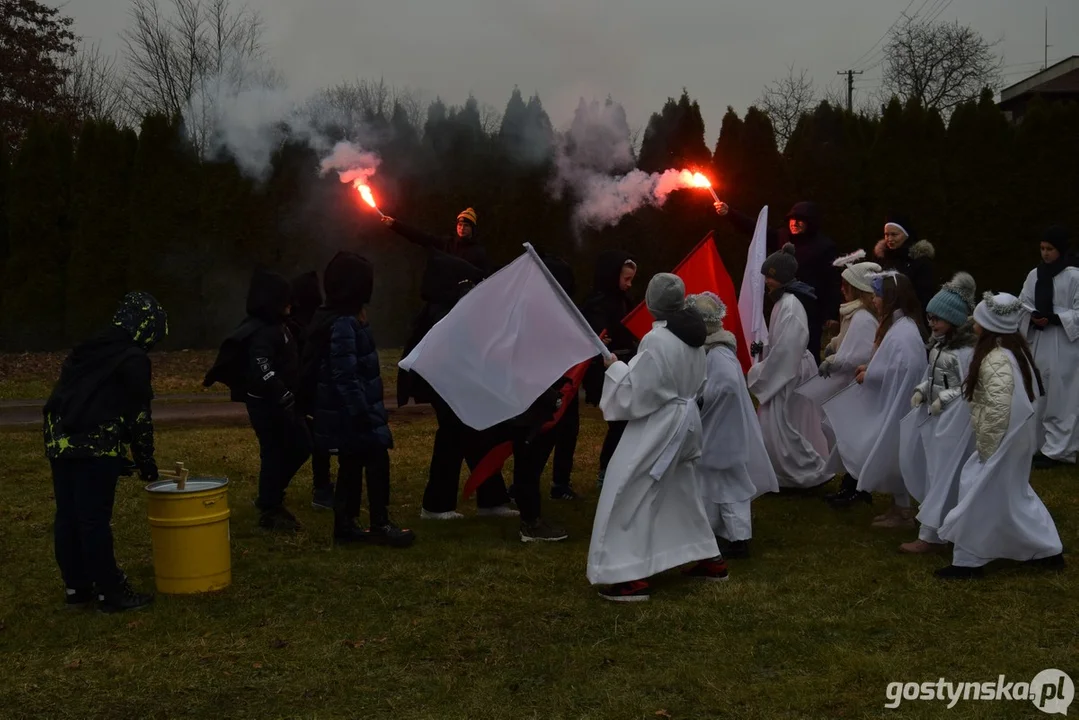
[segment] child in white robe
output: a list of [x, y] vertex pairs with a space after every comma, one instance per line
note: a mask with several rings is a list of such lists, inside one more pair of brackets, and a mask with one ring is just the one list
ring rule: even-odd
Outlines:
[[807, 347], [809, 330], [804, 302], [813, 303], [817, 300], [812, 288], [796, 280], [798, 264], [794, 254], [794, 246], [788, 243], [779, 251], [767, 257], [761, 270], [774, 303], [769, 322], [769, 339], [763, 359], [750, 370], [747, 378], [749, 390], [759, 403], [758, 416], [765, 445], [780, 487], [813, 488], [825, 482], [831, 477], [825, 472], [824, 459], [828, 453], [828, 444], [822, 429], [820, 411], [812, 400], [795, 392], [800, 385], [817, 374], [817, 365]]
[[872, 520], [875, 527], [914, 527], [914, 515], [899, 467], [900, 422], [910, 409], [910, 400], [927, 367], [921, 308], [912, 284], [906, 276], [889, 271], [872, 278], [880, 321], [875, 342], [877, 347], [869, 364], [858, 369], [856, 383], [827, 401], [823, 407], [835, 434], [836, 446], [844, 468], [858, 480], [856, 495], [832, 502], [834, 506], [848, 505], [877, 492], [893, 495], [893, 504], [888, 511]]
[[967, 579], [980, 577], [984, 566], [994, 559], [1011, 559], [1058, 571], [1065, 566], [1061, 541], [1050, 513], [1030, 485], [1030, 459], [1035, 447], [1036, 423], [1033, 403], [1044, 390], [1032, 353], [1019, 331], [1023, 303], [1011, 294], [987, 294], [974, 311], [975, 332], [979, 335], [963, 394], [970, 407], [977, 448], [963, 466], [957, 505], [949, 512], [939, 530], [939, 537], [954, 544], [952, 564], [935, 572], [940, 579]]
[[609, 464], [596, 511], [588, 557], [587, 576], [592, 585], [607, 585], [599, 592], [605, 599], [621, 602], [649, 600], [650, 590], [647, 578], [674, 567], [697, 561], [685, 574], [707, 580], [727, 580], [728, 573], [700, 499], [697, 462], [701, 456], [702, 427], [697, 400], [705, 381], [705, 343], [707, 332], [701, 316], [685, 307], [685, 285], [676, 275], [661, 273], [652, 278], [646, 292], [646, 304], [656, 321], [640, 343], [636, 356], [628, 363], [609, 359], [600, 404], [606, 420], [628, 422]]
[[[881, 266], [872, 262], [854, 262], [865, 255], [864, 250], [836, 260], [834, 264], [844, 266], [841, 276], [841, 291], [845, 302], [840, 307], [840, 334], [829, 343], [824, 358], [818, 369], [819, 379], [806, 384], [799, 391], [813, 399], [820, 406], [835, 394], [854, 382], [857, 369], [870, 361], [873, 353], [878, 324], [871, 277], [881, 272]], [[834, 446], [834, 434], [825, 417], [826, 432], [830, 438], [831, 453], [826, 464], [827, 473], [842, 473], [840, 489], [823, 497], [829, 502], [845, 502], [862, 496], [857, 496], [857, 480], [844, 469], [838, 453]]]
[[764, 445], [759, 424], [736, 351], [736, 337], [722, 327], [727, 308], [715, 294], [706, 292], [688, 297], [687, 304], [702, 316], [708, 333], [705, 343], [707, 366], [707, 378], [702, 394], [703, 453], [698, 468], [701, 484], [701, 496], [714, 534], [727, 543], [721, 548], [725, 559], [749, 557], [749, 541], [752, 536], [751, 501], [765, 492], [778, 492], [779, 486]]
[[912, 410], [901, 426], [900, 467], [907, 490], [919, 504], [918, 520], [920, 527], [917, 540], [899, 545], [900, 552], [912, 554], [926, 553], [945, 546], [937, 532], [943, 519], [957, 502], [960, 473], [974, 446], [969, 409], [962, 400], [963, 384], [976, 340], [970, 318], [976, 303], [976, 283], [968, 273], [958, 272], [927, 304], [927, 317], [932, 333], [928, 366], [925, 377], [917, 387], [911, 400]]
[[1079, 269], [1070, 266], [1068, 233], [1063, 227], [1054, 227], [1045, 233], [1040, 247], [1043, 263], [1027, 275], [1020, 297], [1025, 309], [1021, 323], [1046, 387], [1046, 397], [1035, 406], [1038, 417], [1038, 451], [1034, 459], [1034, 467], [1043, 469], [1062, 464], [1075, 464], [1079, 450], [1079, 367]]

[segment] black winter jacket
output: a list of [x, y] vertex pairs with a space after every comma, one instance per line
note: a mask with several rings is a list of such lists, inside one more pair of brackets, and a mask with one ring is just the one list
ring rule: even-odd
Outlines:
[[[635, 355], [639, 341], [621, 322], [635, 306], [628, 293], [620, 289], [619, 280], [625, 261], [634, 259], [627, 253], [620, 250], [608, 250], [600, 254], [596, 262], [593, 289], [581, 307], [582, 314], [593, 330], [598, 334], [605, 330], [611, 341], [607, 349], [620, 360], [627, 361]], [[602, 359], [597, 356], [583, 382], [587, 403], [598, 406], [602, 391], [604, 371]]]

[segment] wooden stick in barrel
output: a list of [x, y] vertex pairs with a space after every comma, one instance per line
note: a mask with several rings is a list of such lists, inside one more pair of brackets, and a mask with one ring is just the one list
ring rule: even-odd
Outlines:
[[184, 462], [176, 462], [177, 488], [181, 490], [185, 489], [188, 472], [184, 467]]

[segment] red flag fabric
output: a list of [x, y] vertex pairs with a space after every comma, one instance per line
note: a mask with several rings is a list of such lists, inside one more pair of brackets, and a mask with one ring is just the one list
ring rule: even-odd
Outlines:
[[[723, 322], [724, 328], [735, 335], [737, 342], [737, 356], [745, 374], [752, 365], [748, 346], [745, 340], [738, 310], [738, 302], [734, 285], [719, 255], [713, 240], [713, 233], [709, 232], [678, 265], [672, 272], [683, 280], [688, 295], [709, 291], [715, 293], [726, 306], [726, 315]], [[622, 323], [638, 338], [642, 338], [651, 328], [654, 319], [643, 302], [626, 316]]]
[[[496, 446], [488, 452], [472, 472], [465, 484], [463, 491], [463, 497], [467, 499], [471, 497], [482, 483], [501, 470], [505, 463], [513, 453], [513, 443], [507, 441]], [[563, 385], [560, 391], [562, 402], [551, 419], [541, 427], [541, 433], [550, 431], [561, 419], [573, 398], [578, 393], [587, 370], [592, 361], [591, 359], [574, 366], [564, 375], [570, 382]]]

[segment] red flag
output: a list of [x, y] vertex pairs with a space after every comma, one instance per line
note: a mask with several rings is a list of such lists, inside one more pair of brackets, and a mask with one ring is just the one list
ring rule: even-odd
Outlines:
[[[496, 446], [488, 452], [472, 472], [465, 484], [463, 491], [463, 496], [468, 499], [478, 488], [484, 482], [502, 469], [505, 463], [513, 453], [513, 443], [508, 441]], [[561, 419], [573, 398], [578, 392], [588, 368], [593, 360], [589, 359], [573, 367], [563, 376], [571, 382], [564, 384], [560, 391], [562, 402], [551, 419], [541, 427], [541, 433], [550, 431]]]
[[[713, 240], [713, 233], [709, 232], [698, 244], [678, 265], [672, 272], [684, 281], [688, 295], [709, 291], [715, 293], [726, 306], [726, 315], [723, 322], [724, 328], [735, 335], [737, 342], [737, 356], [745, 374], [752, 365], [748, 347], [745, 341], [738, 310], [738, 303], [734, 285], [719, 255]], [[642, 338], [651, 328], [654, 319], [643, 302], [626, 316], [622, 323], [638, 338]]]

